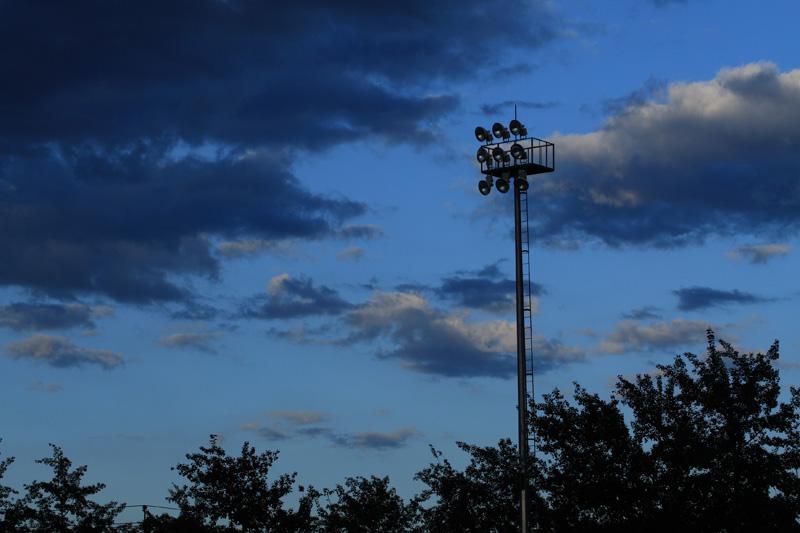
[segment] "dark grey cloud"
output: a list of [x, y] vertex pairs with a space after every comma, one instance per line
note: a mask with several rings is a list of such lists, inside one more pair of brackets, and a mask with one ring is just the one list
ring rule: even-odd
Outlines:
[[0, 194], [0, 244], [7, 259], [0, 263], [0, 284], [26, 286], [60, 297], [77, 293], [104, 294], [120, 301], [145, 302], [186, 299], [189, 295], [171, 274], [199, 275], [214, 279], [220, 268], [207, 235], [316, 238], [366, 210], [362, 204], [345, 199], [312, 194], [287, 172], [281, 157], [263, 153], [230, 155], [213, 163], [189, 157], [178, 161], [151, 159], [148, 148], [142, 147], [145, 153], [106, 158], [94, 154], [88, 162], [81, 156], [71, 161], [51, 161], [43, 165], [19, 160], [6, 166], [4, 179], [14, 185]]
[[[126, 144], [130, 137], [159, 138], [166, 132], [192, 143], [207, 140], [232, 143], [287, 143], [317, 146], [340, 142], [343, 137], [381, 136], [410, 139], [421, 122], [453, 109], [457, 99], [453, 94], [430, 98], [430, 86], [503, 67], [496, 49], [535, 48], [555, 37], [554, 17], [545, 5], [516, 1], [497, 11], [476, 0], [435, 2], [374, 3], [361, 0], [268, 4], [254, 0], [158, 0], [107, 2], [96, 0], [79, 0], [69, 4], [6, 2], [0, 7], [0, 45], [5, 52], [0, 65], [8, 81], [0, 90], [0, 100], [7, 129], [16, 134], [5, 145], [11, 149], [25, 142], [57, 139]], [[485, 34], [487, 20], [503, 28], [488, 47], [474, 36]]]
[[536, 47], [555, 37], [548, 7], [519, 1], [491, 14], [492, 22], [504, 26], [489, 49], [473, 36], [484, 32], [489, 8], [477, 1], [378, 3], [355, 0], [267, 3], [254, 0], [78, 0], [74, 2], [2, 2], [0, 6], [0, 69], [6, 81], [0, 85], [0, 194], [0, 285], [22, 286], [61, 299], [92, 293], [135, 304], [189, 299], [185, 276], [217, 277], [220, 258], [211, 241], [314, 239], [337, 234], [344, 238], [375, 238], [380, 231], [346, 224], [367, 209], [360, 202], [310, 193], [292, 174], [292, 156], [297, 149], [319, 149], [367, 138], [391, 142], [418, 142], [421, 133], [460, 104], [458, 95], [446, 92], [450, 81], [485, 75], [506, 65], [497, 62], [495, 47]]
[[268, 284], [266, 294], [255, 296], [249, 299], [241, 305], [238, 315], [246, 318], [279, 319], [296, 318], [320, 315], [338, 315], [343, 313], [354, 306], [342, 298], [335, 290], [323, 285], [319, 287], [315, 286], [312, 279], [305, 277], [295, 279], [286, 274], [274, 277]]
[[609, 115], [618, 115], [633, 111], [653, 101], [661, 101], [666, 94], [668, 84], [666, 80], [651, 77], [638, 89], [623, 97], [606, 100], [602, 106], [603, 113]]
[[507, 116], [509, 111], [513, 111], [515, 106], [522, 109], [543, 110], [559, 106], [558, 102], [537, 102], [519, 101], [519, 102], [507, 100], [500, 103], [488, 104], [484, 104], [480, 106], [481, 113], [490, 117], [501, 116]]
[[651, 306], [645, 306], [637, 308], [628, 313], [624, 313], [621, 317], [628, 319], [636, 320], [659, 319], [663, 317], [658, 313], [659, 309], [655, 307]]
[[263, 416], [271, 420], [266, 426], [260, 422], [251, 422], [241, 425], [240, 429], [247, 431], [253, 431], [266, 440], [286, 440], [299, 437], [322, 438], [330, 441], [333, 445], [348, 448], [381, 450], [404, 447], [409, 440], [423, 434], [414, 426], [399, 428], [392, 432], [386, 433], [371, 431], [363, 431], [355, 433], [347, 433], [337, 432], [333, 428], [317, 425], [330, 419], [331, 415], [323, 412], [300, 410], [270, 411]]
[[732, 304], [748, 304], [761, 303], [771, 301], [769, 299], [736, 290], [727, 291], [695, 286], [696, 287], [683, 288], [672, 291], [679, 299], [678, 308], [683, 311], [690, 311]]
[[60, 330], [74, 328], [82, 328], [91, 329], [95, 327], [92, 317], [96, 314], [90, 307], [80, 304], [30, 303], [15, 302], [0, 308], [0, 326], [8, 327], [17, 331], [27, 331]]
[[41, 334], [36, 334], [26, 339], [6, 344], [3, 348], [7, 356], [13, 359], [31, 359], [37, 363], [59, 368], [80, 367], [87, 365], [96, 365], [108, 370], [121, 366], [123, 362], [122, 354], [104, 350], [85, 349], [77, 346], [71, 341], [63, 337]]
[[[441, 286], [433, 290], [438, 297], [451, 300], [461, 307], [486, 311], [499, 314], [513, 312], [515, 303], [516, 291], [516, 281], [508, 278], [500, 270], [498, 262], [478, 270], [459, 272], [454, 275], [443, 278]], [[545, 292], [542, 285], [532, 282], [530, 286], [531, 294], [536, 297]]]
[[559, 161], [555, 172], [532, 179], [529, 197], [531, 234], [544, 241], [601, 241], [612, 246], [627, 245], [673, 247], [699, 242], [710, 235], [754, 235], [770, 238], [796, 234], [800, 228], [800, 187], [797, 180], [800, 167], [800, 79], [796, 72], [782, 73], [769, 62], [722, 69], [712, 81], [669, 84], [662, 99], [633, 102], [608, 120], [600, 130], [586, 135], [553, 136]]

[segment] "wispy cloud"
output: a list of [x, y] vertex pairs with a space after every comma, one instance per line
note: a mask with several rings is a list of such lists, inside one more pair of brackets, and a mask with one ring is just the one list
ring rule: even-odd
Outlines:
[[263, 416], [271, 421], [267, 426], [258, 421], [250, 422], [240, 425], [241, 430], [254, 432], [264, 439], [276, 441], [287, 440], [297, 438], [321, 438], [330, 442], [332, 446], [359, 449], [384, 450], [405, 447], [409, 440], [424, 435], [414, 426], [397, 429], [391, 432], [365, 431], [353, 433], [335, 431], [331, 426], [319, 425], [330, 421], [331, 415], [327, 413], [303, 410], [287, 410], [285, 411], [270, 411]]
[[28, 388], [28, 390], [38, 391], [51, 393], [56, 392], [60, 390], [60, 386], [57, 382], [53, 382], [46, 384], [36, 379]]
[[79, 367], [87, 365], [96, 365], [106, 370], [117, 368], [123, 364], [122, 354], [104, 350], [95, 350], [80, 348], [64, 337], [41, 334], [36, 334], [24, 340], [9, 343], [3, 346], [7, 356], [13, 359], [30, 359], [38, 363], [58, 368]]
[[222, 332], [190, 332], [188, 333], [175, 333], [155, 341], [156, 344], [170, 348], [191, 348], [206, 352], [214, 352], [213, 343], [219, 339], [225, 337], [226, 333]]
[[727, 253], [728, 257], [735, 261], [747, 260], [751, 263], [756, 264], [763, 264], [776, 257], [787, 255], [792, 249], [792, 246], [787, 244], [760, 244], [758, 245], [748, 245], [740, 246]]

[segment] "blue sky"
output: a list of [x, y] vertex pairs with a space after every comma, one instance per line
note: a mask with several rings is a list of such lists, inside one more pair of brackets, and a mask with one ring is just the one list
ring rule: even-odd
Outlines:
[[431, 460], [430, 443], [459, 463], [456, 439], [484, 446], [515, 435], [513, 212], [512, 195], [479, 195], [474, 128], [519, 117], [531, 135], [556, 143], [556, 171], [533, 180], [529, 191], [535, 307], [536, 393], [571, 389], [573, 380], [607, 397], [616, 376], [647, 372], [685, 351], [702, 352], [708, 327], [744, 351], [760, 350], [780, 339], [783, 385], [800, 385], [800, 341], [796, 319], [800, 204], [800, 82], [796, 2], [675, 1], [429, 2], [309, 2], [302, 7], [235, 0], [108, 2], [82, 0], [68, 3], [1, 2], [0, 119], [0, 454], [17, 457], [4, 482], [17, 488], [48, 473], [33, 461], [49, 454], [48, 441], [59, 445], [76, 464], [89, 464], [87, 479], [108, 483], [102, 496], [133, 504], [163, 504], [177, 464], [215, 433], [234, 454], [246, 439], [260, 449], [281, 450], [275, 473], [297, 470], [299, 483], [331, 488], [349, 475], [387, 475], [405, 498], [422, 490], [411, 478]]

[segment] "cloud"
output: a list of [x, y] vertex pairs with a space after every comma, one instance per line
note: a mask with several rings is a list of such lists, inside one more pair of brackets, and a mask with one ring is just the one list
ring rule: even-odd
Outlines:
[[113, 309], [102, 306], [93, 309], [85, 305], [79, 304], [64, 304], [30, 303], [16, 302], [0, 308], [0, 326], [8, 327], [17, 331], [32, 331], [68, 329], [81, 327], [91, 329], [95, 327], [92, 317], [99, 316], [108, 316], [113, 313]]
[[342, 437], [341, 435], [337, 440], [337, 445], [352, 448], [382, 450], [399, 448], [404, 447], [411, 438], [418, 437], [424, 435], [414, 426], [398, 429], [391, 433], [383, 433], [372, 431], [365, 431], [352, 435]]
[[361, 247], [353, 246], [340, 251], [336, 253], [337, 258], [341, 260], [349, 260], [357, 262], [364, 256], [364, 251]]
[[104, 3], [93, 0], [77, 0], [68, 4], [0, 3], [0, 70], [10, 82], [0, 85], [0, 166], [4, 172], [0, 190], [0, 286], [20, 286], [60, 299], [90, 294], [138, 304], [184, 300], [192, 296], [185, 277], [218, 278], [221, 258], [254, 252], [265, 243], [329, 238], [377, 238], [380, 229], [348, 224], [368, 208], [350, 199], [311, 192], [292, 173], [296, 153], [355, 142], [416, 143], [461, 105], [461, 95], [446, 92], [454, 81], [493, 76], [508, 65], [494, 50], [534, 50], [557, 37], [554, 11], [546, 3], [514, 2], [490, 17], [505, 30], [494, 37], [492, 49], [475, 45], [474, 36], [485, 33], [488, 7], [476, 0], [438, 4], [419, 0], [400, 3], [322, 0], [312, 6], [294, 2], [271, 4], [249, 0], [151, 0]]
[[740, 246], [733, 250], [727, 253], [728, 257], [737, 262], [743, 259], [749, 260], [753, 264], [762, 264], [778, 256], [782, 256], [786, 255], [792, 250], [792, 246], [787, 244], [762, 244], [760, 245], [750, 245]]
[[[344, 321], [351, 331], [344, 343], [388, 341], [389, 347], [379, 349], [376, 354], [378, 358], [397, 361], [401, 368], [423, 373], [448, 377], [494, 377], [508, 379], [516, 375], [516, 322], [503, 320], [471, 321], [468, 312], [446, 312], [430, 306], [429, 301], [416, 293], [390, 292], [376, 291], [371, 299], [345, 314]], [[544, 370], [582, 359], [582, 351], [565, 347], [558, 342], [537, 335], [534, 340], [535, 365]]]
[[176, 333], [155, 341], [156, 344], [170, 348], [192, 348], [206, 352], [215, 352], [211, 344], [218, 339], [224, 337], [226, 334], [222, 332], [211, 333], [207, 332], [199, 333]]
[[727, 291], [718, 290], [706, 287], [690, 287], [672, 291], [679, 299], [678, 308], [683, 311], [689, 311], [725, 305], [730, 303], [743, 304], [761, 303], [771, 301], [768, 299], [764, 298], [737, 290]]
[[400, 428], [390, 433], [383, 433], [372, 431], [364, 431], [356, 433], [344, 433], [336, 432], [331, 428], [317, 425], [329, 420], [331, 415], [323, 412], [302, 410], [283, 410], [267, 412], [264, 416], [272, 421], [269, 426], [264, 426], [257, 422], [251, 422], [240, 425], [240, 430], [253, 431], [266, 440], [286, 440], [299, 437], [320, 437], [328, 440], [335, 446], [363, 449], [374, 449], [378, 450], [403, 447], [412, 438], [423, 435], [415, 426]]
[[623, 319], [624, 318], [635, 320], [656, 319], [661, 318], [661, 315], [656, 312], [658, 308], [651, 306], [646, 306], [644, 307], [636, 308], [630, 312], [622, 315]]
[[771, 63], [755, 63], [736, 68], [724, 68], [710, 81], [668, 84], [661, 101], [632, 99], [599, 130], [588, 134], [553, 135], [560, 163], [554, 174], [543, 174], [532, 179], [529, 197], [532, 235], [545, 241], [598, 240], [612, 246], [631, 245], [673, 247], [701, 241], [708, 235], [758, 234], [775, 237], [800, 230], [800, 190], [797, 183], [800, 158], [800, 70], [782, 73]]
[[93, 350], [80, 348], [64, 337], [41, 334], [36, 334], [28, 338], [20, 341], [8, 343], [3, 347], [8, 357], [15, 359], [31, 359], [38, 363], [57, 368], [80, 367], [86, 365], [97, 365], [106, 370], [115, 368], [123, 364], [122, 354], [104, 350]]
[[678, 317], [671, 322], [653, 322], [646, 326], [632, 320], [627, 320], [617, 324], [612, 332], [607, 335], [601, 342], [598, 351], [605, 354], [618, 354], [666, 349], [672, 349], [682, 346], [705, 342], [707, 329], [719, 329], [711, 323], [701, 320], [694, 320], [688, 321]]
[[28, 390], [46, 392], [50, 393], [60, 391], [60, 386], [57, 382], [52, 382], [48, 384], [44, 384], [44, 383], [36, 379], [28, 388]]
[[339, 315], [353, 306], [340, 297], [336, 291], [326, 286], [315, 287], [313, 281], [306, 277], [294, 279], [285, 273], [271, 279], [267, 284], [267, 294], [255, 296], [242, 303], [239, 312], [239, 316], [247, 318], [276, 319], [296, 318], [319, 315]]
[[484, 104], [479, 107], [482, 114], [492, 116], [504, 115], [515, 107], [526, 109], [541, 110], [557, 107], [559, 104], [555, 102], [545, 102], [547, 103], [522, 101], [519, 102], [507, 100], [500, 103], [488, 104]]
[[326, 421], [330, 418], [330, 414], [315, 411], [299, 410], [294, 411], [284, 410], [282, 411], [273, 411], [266, 413], [267, 417], [286, 421], [296, 425], [301, 425], [314, 424]]
[[315, 195], [303, 188], [274, 154], [258, 153], [244, 157], [230, 156], [210, 163], [199, 160], [161, 161], [163, 154], [153, 153], [145, 145], [128, 154], [53, 154], [45, 166], [19, 158], [7, 165], [5, 178], [14, 188], [0, 192], [0, 243], [7, 259], [0, 263], [0, 284], [32, 287], [57, 297], [78, 293], [104, 294], [120, 301], [141, 303], [187, 299], [188, 293], [169, 273], [203, 276], [215, 280], [220, 269], [209, 234], [224, 237], [247, 235], [269, 240], [318, 238], [351, 217], [365, 213], [366, 206], [351, 200]]
[[[463, 271], [442, 279], [441, 285], [433, 290], [434, 294], [440, 298], [452, 301], [461, 307], [484, 311], [498, 315], [514, 313], [515, 309], [516, 285], [515, 280], [509, 279], [501, 272], [497, 263], [475, 271]], [[531, 289], [532, 295], [539, 295], [545, 292], [542, 286], [536, 283], [531, 283]], [[532, 297], [531, 302], [532, 313], [536, 314], [538, 309], [538, 298]], [[409, 289], [414, 288], [410, 285], [405, 287]]]

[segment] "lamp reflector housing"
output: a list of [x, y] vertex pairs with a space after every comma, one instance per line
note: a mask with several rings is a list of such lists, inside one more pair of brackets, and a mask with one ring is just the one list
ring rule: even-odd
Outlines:
[[485, 196], [489, 194], [491, 190], [491, 184], [489, 183], [485, 180], [480, 180], [479, 183], [478, 187], [481, 194]]
[[524, 127], [519, 121], [515, 119], [510, 122], [509, 127], [510, 133], [516, 136], [521, 135], [523, 134], [521, 132]]
[[475, 136], [478, 141], [483, 142], [488, 142], [492, 140], [492, 136], [490, 132], [482, 127], [476, 127], [475, 132]]
[[526, 159], [527, 155], [525, 150], [521, 144], [515, 143], [510, 150], [512, 156], [516, 159]]
[[476, 156], [478, 161], [482, 163], [486, 162], [489, 157], [489, 152], [483, 147], [481, 147], [477, 152]]
[[497, 122], [492, 126], [492, 131], [493, 135], [497, 138], [502, 138], [505, 127], [501, 124], [501, 123]]
[[495, 161], [500, 162], [504, 160], [506, 154], [505, 153], [503, 149], [498, 146], [499, 147], [495, 147], [492, 151], [492, 157], [493, 157]]
[[507, 179], [503, 178], [498, 178], [496, 182], [496, 186], [497, 190], [501, 193], [505, 193], [508, 192], [509, 188], [509, 183]]

